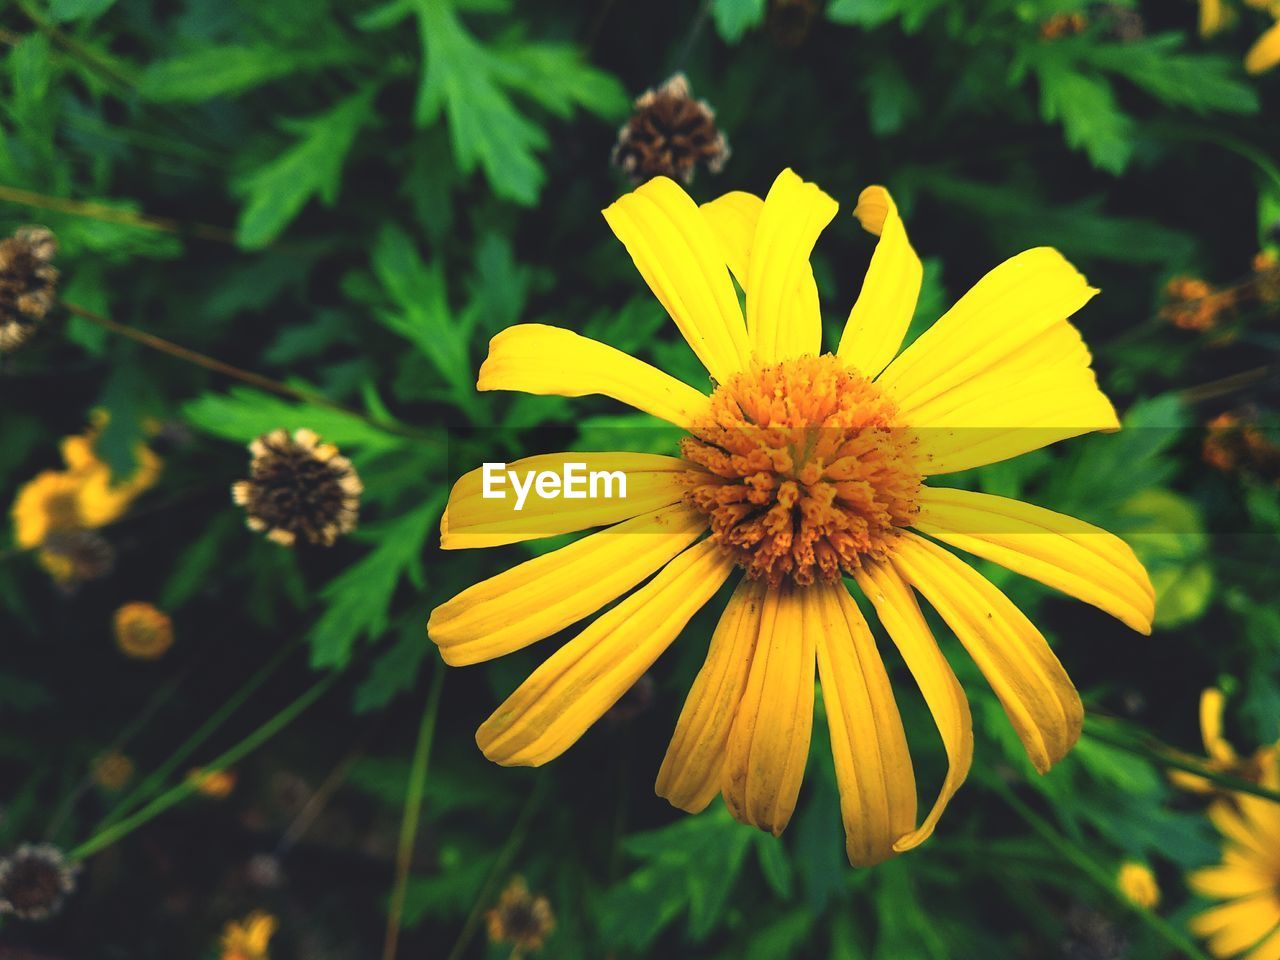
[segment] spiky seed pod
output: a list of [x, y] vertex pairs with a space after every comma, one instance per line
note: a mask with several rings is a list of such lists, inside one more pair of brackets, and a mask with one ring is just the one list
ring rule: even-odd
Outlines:
[[11, 236], [0, 240], [0, 354], [13, 351], [28, 341], [54, 307], [59, 273], [52, 263], [57, 247], [53, 233], [46, 228], [38, 226], [21, 227]]
[[38, 560], [59, 586], [72, 589], [83, 583], [102, 578], [110, 574], [114, 568], [116, 554], [111, 544], [100, 534], [95, 531], [82, 529], [63, 529], [50, 531], [41, 543]]
[[712, 173], [719, 173], [730, 155], [727, 139], [717, 128], [714, 112], [706, 102], [693, 99], [687, 78], [678, 72], [656, 89], [647, 90], [635, 101], [632, 116], [622, 128], [612, 154], [612, 162], [638, 184], [660, 175], [675, 178], [687, 184], [691, 182], [698, 164], [703, 162]]
[[74, 891], [79, 865], [69, 862], [60, 849], [52, 844], [21, 844], [13, 854], [0, 860], [0, 915], [10, 913], [19, 919], [37, 921], [49, 918], [60, 910], [67, 897]]
[[291, 437], [284, 429], [278, 429], [253, 441], [249, 447], [252, 457], [249, 479], [236, 482], [232, 488], [233, 501], [245, 508], [249, 529], [265, 532], [268, 538], [285, 546], [293, 546], [299, 537], [314, 545], [331, 546], [338, 536], [349, 532], [356, 527], [362, 485], [352, 463], [333, 445], [320, 442], [320, 438], [310, 429], [298, 429]]
[[535, 896], [530, 893], [523, 878], [515, 875], [511, 880], [494, 907], [487, 912], [486, 919], [490, 942], [496, 944], [504, 943], [513, 945], [517, 950], [536, 950], [542, 947], [546, 939], [555, 928], [555, 918], [548, 900], [545, 896]]

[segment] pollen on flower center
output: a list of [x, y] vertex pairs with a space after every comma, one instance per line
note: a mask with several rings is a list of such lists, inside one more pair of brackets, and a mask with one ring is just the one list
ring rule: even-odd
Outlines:
[[914, 463], [912, 435], [894, 422], [896, 411], [891, 401], [869, 381], [834, 356], [804, 357], [744, 370], [714, 390], [709, 413], [694, 424], [681, 445], [682, 456], [695, 467], [688, 472], [686, 499], [709, 516], [712, 537], [742, 565], [749, 576], [777, 586], [789, 578], [802, 587], [820, 578], [830, 581], [859, 568], [864, 557], [881, 557], [898, 529], [915, 520], [921, 477]]

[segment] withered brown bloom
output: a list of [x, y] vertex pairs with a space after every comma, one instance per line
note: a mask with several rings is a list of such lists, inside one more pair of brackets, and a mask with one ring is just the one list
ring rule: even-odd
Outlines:
[[116, 554], [114, 548], [101, 534], [94, 530], [70, 528], [66, 529], [56, 529], [47, 534], [41, 544], [38, 556], [39, 563], [44, 567], [59, 586], [70, 590], [86, 582], [102, 578], [110, 574], [114, 567]]
[[13, 235], [0, 240], [0, 353], [13, 351], [29, 340], [51, 311], [56, 301], [56, 289], [59, 273], [52, 263], [57, 247], [54, 234], [45, 227], [27, 226], [18, 229]]
[[299, 429], [291, 436], [282, 428], [253, 440], [249, 447], [251, 454], [250, 479], [236, 482], [231, 489], [234, 501], [245, 508], [249, 529], [265, 532], [268, 538], [285, 546], [293, 546], [300, 537], [313, 545], [331, 546], [338, 536], [349, 532], [356, 527], [362, 485], [352, 464], [334, 445], [325, 443], [310, 429]]
[[730, 154], [727, 140], [717, 127], [714, 112], [705, 101], [693, 99], [688, 81], [683, 73], [676, 73], [661, 86], [644, 92], [635, 102], [631, 117], [621, 129], [612, 156], [612, 162], [638, 184], [657, 176], [667, 176], [687, 184], [691, 182], [699, 163], [704, 163], [713, 174], [722, 169]]
[[555, 927], [555, 919], [547, 897], [531, 895], [523, 877], [515, 876], [511, 880], [494, 907], [487, 912], [486, 919], [490, 943], [507, 943], [519, 950], [536, 950], [541, 948]]
[[22, 844], [11, 855], [0, 859], [0, 915], [9, 913], [20, 919], [36, 921], [49, 918], [60, 910], [67, 896], [73, 892], [80, 865], [69, 862], [61, 850], [52, 844]]

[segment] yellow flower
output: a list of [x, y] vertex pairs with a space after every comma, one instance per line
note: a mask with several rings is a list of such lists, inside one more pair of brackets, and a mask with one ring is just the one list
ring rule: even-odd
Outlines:
[[[1280, 743], [1270, 747], [1261, 747], [1251, 756], [1241, 757], [1229, 741], [1223, 735], [1223, 717], [1225, 697], [1222, 691], [1215, 688], [1208, 688], [1202, 692], [1199, 711], [1202, 737], [1206, 753], [1203, 765], [1212, 772], [1226, 774], [1255, 784], [1260, 782], [1267, 756], [1280, 752]], [[1169, 770], [1169, 778], [1178, 787], [1195, 793], [1222, 793], [1223, 789], [1209, 780], [1188, 771]]]
[[1272, 11], [1278, 20], [1262, 34], [1246, 54], [1244, 64], [1247, 72], [1255, 75], [1270, 70], [1280, 62], [1280, 6], [1276, 6]]
[[160, 658], [173, 644], [173, 631], [172, 620], [168, 615], [151, 604], [143, 602], [132, 602], [119, 607], [114, 614], [113, 623], [117, 645], [122, 652], [131, 658], [148, 660]]
[[93, 782], [103, 789], [112, 792], [119, 791], [132, 779], [135, 769], [133, 761], [125, 755], [117, 751], [113, 751], [96, 758], [92, 766]]
[[544, 896], [535, 896], [530, 893], [523, 878], [516, 875], [501, 894], [497, 904], [485, 914], [490, 943], [509, 943], [519, 951], [540, 949], [555, 927], [555, 918], [548, 899]]
[[241, 922], [229, 921], [225, 924], [221, 940], [221, 960], [269, 960], [269, 943], [279, 925], [275, 917], [262, 911], [253, 911]]
[[11, 510], [16, 545], [24, 550], [39, 546], [50, 532], [79, 529], [84, 526], [80, 505], [81, 478], [75, 474], [57, 471], [43, 471], [20, 488]]
[[[1223, 902], [1193, 917], [1189, 925], [1195, 934], [1206, 939], [1209, 952], [1216, 957], [1244, 956], [1245, 960], [1276, 960], [1280, 955], [1280, 805], [1259, 797], [1235, 793], [1231, 799], [1218, 800], [1209, 808], [1209, 817], [1224, 838], [1221, 864], [1192, 872], [1187, 879], [1192, 890], [1205, 897]], [[1261, 783], [1271, 790], [1280, 790], [1279, 753], [1273, 751], [1265, 755]]]
[[[678, 808], [697, 813], [720, 792], [735, 818], [778, 834], [796, 805], [810, 741], [816, 669], [825, 701], [851, 863], [874, 864], [926, 841], [970, 767], [974, 740], [967, 698], [921, 615], [916, 592], [937, 609], [987, 677], [1038, 771], [1045, 772], [1077, 742], [1084, 712], [1076, 689], [1042, 635], [999, 589], [935, 540], [999, 563], [1093, 604], [1147, 634], [1155, 602], [1147, 573], [1122, 540], [1080, 521], [1004, 497], [925, 485], [925, 478], [1001, 461], [1082, 433], [1120, 428], [1111, 404], [1098, 388], [1086, 347], [1067, 319], [1097, 293], [1056, 250], [1030, 249], [995, 268], [911, 346], [898, 352], [916, 306], [923, 270], [888, 191], [875, 185], [863, 191], [854, 214], [879, 241], [835, 354], [821, 354], [822, 315], [808, 255], [838, 205], [787, 169], [763, 199], [737, 191], [699, 207], [671, 180], [658, 177], [609, 206], [604, 217], [713, 379], [711, 396], [605, 344], [547, 325], [518, 325], [494, 337], [477, 387], [571, 396], [605, 394], [689, 430], [679, 457], [626, 453], [544, 455], [509, 465], [521, 477], [531, 469], [561, 471], [566, 461], [626, 474], [626, 497], [569, 500], [529, 498], [517, 514], [510, 499], [485, 498], [480, 469], [454, 486], [441, 526], [443, 549], [491, 546], [616, 524], [467, 589], [432, 612], [428, 633], [451, 666], [485, 661], [545, 639], [638, 588], [550, 656], [480, 727], [476, 741], [489, 759], [504, 765], [542, 765], [563, 753], [635, 683], [739, 566], [746, 570], [721, 617], [658, 774], [656, 791]], [[915, 775], [890, 680], [846, 575], [874, 608], [922, 691], [944, 744], [950, 767], [930, 813], [917, 820]], [[745, 322], [731, 274], [745, 290]]]
[[237, 781], [237, 775], [234, 771], [225, 769], [206, 772], [199, 768], [194, 768], [188, 774], [188, 779], [192, 781], [197, 791], [203, 795], [215, 799], [224, 799], [229, 796], [234, 789]]
[[1153, 872], [1147, 865], [1133, 861], [1126, 861], [1120, 867], [1117, 878], [1117, 885], [1122, 894], [1133, 903], [1148, 910], [1156, 908], [1160, 901], [1160, 890]]

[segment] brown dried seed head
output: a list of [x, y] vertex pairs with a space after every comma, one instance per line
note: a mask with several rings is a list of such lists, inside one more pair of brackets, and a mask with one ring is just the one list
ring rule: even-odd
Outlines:
[[536, 950], [542, 947], [546, 939], [555, 928], [555, 918], [548, 900], [545, 896], [535, 896], [530, 893], [523, 878], [517, 876], [512, 878], [495, 906], [487, 912], [486, 919], [490, 943], [509, 943], [519, 950]]
[[56, 289], [59, 273], [52, 263], [57, 247], [55, 236], [46, 227], [28, 226], [19, 229], [11, 236], [0, 240], [0, 353], [13, 351], [29, 340], [51, 311], [56, 301]]
[[66, 898], [74, 889], [79, 866], [69, 862], [61, 851], [53, 844], [23, 844], [13, 854], [0, 860], [0, 916], [8, 912], [20, 919], [37, 921], [49, 918], [60, 910]]
[[631, 117], [621, 129], [612, 156], [612, 162], [638, 184], [657, 176], [668, 176], [688, 184], [692, 181], [697, 165], [703, 162], [712, 173], [719, 173], [730, 154], [727, 140], [717, 127], [714, 112], [706, 102], [693, 99], [687, 79], [682, 73], [676, 73], [659, 88], [645, 91], [635, 102]]

